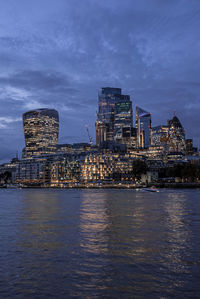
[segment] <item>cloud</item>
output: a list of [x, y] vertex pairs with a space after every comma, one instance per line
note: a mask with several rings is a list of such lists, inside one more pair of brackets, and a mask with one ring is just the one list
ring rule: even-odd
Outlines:
[[9, 126], [7, 125], [15, 122], [21, 121], [21, 118], [4, 117], [0, 117], [0, 129], [2, 128], [6, 128]]
[[[98, 89], [104, 86], [114, 86], [122, 88], [123, 93], [130, 94], [133, 102], [152, 112], [154, 126], [170, 118], [175, 109], [190, 137], [200, 138], [197, 112], [200, 108], [199, 97], [200, 41], [199, 37], [200, 17], [200, 2], [195, 0], [176, 0], [172, 1], [160, 0], [105, 0], [101, 1], [93, 0], [78, 1], [78, 0], [59, 1], [49, 0], [36, 0], [30, 3], [24, 0], [8, 0], [0, 3], [0, 96], [1, 106], [0, 117], [18, 118], [27, 110], [42, 107], [51, 107], [57, 109], [60, 115], [61, 129], [60, 137], [64, 141], [64, 136], [75, 136], [81, 140], [87, 138], [82, 128], [84, 123], [89, 123], [94, 140], [95, 122], [98, 98]], [[4, 137], [7, 131], [12, 129], [12, 123], [8, 123], [5, 131], [2, 127], [0, 133]], [[21, 131], [15, 144], [20, 147], [24, 142]], [[5, 140], [7, 148], [12, 147], [13, 142], [11, 138]]]

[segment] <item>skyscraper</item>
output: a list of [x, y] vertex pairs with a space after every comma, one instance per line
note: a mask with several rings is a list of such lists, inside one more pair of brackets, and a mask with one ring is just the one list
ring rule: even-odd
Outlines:
[[26, 157], [30, 157], [34, 155], [51, 154], [56, 152], [56, 147], [58, 142], [59, 126], [59, 118], [58, 113], [55, 109], [50, 109], [44, 108], [46, 109], [40, 109], [29, 111], [23, 114], [23, 122], [25, 139], [26, 147]]
[[136, 121], [137, 139], [137, 147], [140, 148], [146, 148], [150, 146], [151, 144], [151, 113], [148, 112], [137, 106], [136, 107]]
[[132, 110], [132, 102], [130, 101], [130, 97], [127, 95], [123, 95], [121, 100], [116, 103], [115, 105], [114, 124], [114, 140], [118, 143], [124, 143], [125, 145], [127, 137], [128, 137], [129, 141], [131, 136], [132, 130], [133, 115]]
[[170, 146], [170, 151], [183, 152], [185, 152], [185, 132], [183, 127], [180, 121], [176, 115], [174, 115], [173, 119], [168, 121], [169, 130]]
[[166, 148], [168, 146], [170, 138], [169, 137], [169, 127], [166, 125], [161, 125], [152, 128], [152, 144], [150, 145], [157, 146], [164, 146]]
[[96, 144], [101, 145], [107, 141], [114, 141], [122, 143], [123, 135], [123, 128], [128, 128], [129, 132], [131, 132], [132, 124], [132, 103], [128, 95], [121, 95], [121, 88], [115, 88], [105, 87], [107, 88], [102, 88], [99, 94], [98, 109], [96, 125]]

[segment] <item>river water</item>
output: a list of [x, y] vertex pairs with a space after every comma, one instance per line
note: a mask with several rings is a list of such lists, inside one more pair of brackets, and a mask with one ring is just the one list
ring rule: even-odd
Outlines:
[[86, 189], [82, 190], [68, 189], [25, 189], [19, 190], [0, 189], [0, 298], [144, 298], [200, 298], [200, 190], [163, 190], [159, 193], [142, 192], [133, 190], [102, 190]]

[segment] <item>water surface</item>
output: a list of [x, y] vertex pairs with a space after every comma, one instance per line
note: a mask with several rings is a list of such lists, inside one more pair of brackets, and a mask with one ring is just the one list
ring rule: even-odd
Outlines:
[[159, 193], [138, 192], [134, 190], [82, 190], [32, 189], [12, 190], [0, 189], [0, 298], [69, 298], [73, 297], [86, 298], [142, 298], [146, 296], [150, 298], [200, 298], [200, 190], [163, 190]]

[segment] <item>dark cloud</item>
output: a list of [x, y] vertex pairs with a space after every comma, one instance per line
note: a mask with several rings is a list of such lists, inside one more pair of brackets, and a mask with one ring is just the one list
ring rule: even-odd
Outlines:
[[75, 93], [79, 90], [74, 89], [69, 85], [71, 85], [69, 79], [65, 76], [56, 72], [35, 70], [25, 70], [20, 72], [14, 73], [6, 77], [0, 77], [0, 85], [3, 86], [7, 85], [9, 86], [21, 88], [27, 90], [34, 90], [40, 92], [40, 91], [51, 92], [62, 92]]
[[[98, 89], [104, 86], [112, 86], [121, 87], [126, 94], [130, 94], [134, 104], [139, 105], [152, 112], [153, 122], [156, 125], [172, 117], [175, 109], [186, 130], [188, 136], [195, 137], [196, 142], [200, 138], [198, 116], [198, 112], [200, 108], [199, 96], [200, 42], [199, 30], [200, 24], [200, 2], [196, 0], [175, 0], [171, 1], [161, 0], [105, 0], [101, 1], [93, 0], [58, 0], [37, 0], [33, 1], [19, 0], [8, 0], [0, 3], [0, 97], [1, 106], [0, 117], [6, 117], [10, 119], [5, 128], [0, 128], [0, 136], [5, 137], [4, 146], [8, 148], [22, 148], [24, 144], [23, 132], [18, 132], [13, 143], [13, 135], [6, 134], [12, 129], [12, 119], [20, 118], [23, 112], [30, 109], [46, 106], [55, 108], [59, 111], [61, 123], [60, 140], [68, 142], [75, 142], [88, 138], [83, 123], [88, 123], [94, 139]], [[22, 131], [22, 125], [15, 128]]]

